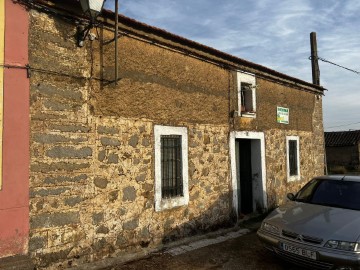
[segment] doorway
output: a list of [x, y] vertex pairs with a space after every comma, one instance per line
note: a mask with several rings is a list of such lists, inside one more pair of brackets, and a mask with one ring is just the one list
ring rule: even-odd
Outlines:
[[253, 187], [252, 180], [253, 176], [252, 169], [251, 148], [251, 144], [252, 140], [248, 139], [240, 139], [236, 141], [239, 155], [239, 162], [238, 166], [239, 176], [239, 190], [238, 188], [239, 195], [239, 203], [238, 201], [239, 209], [239, 215], [248, 214], [253, 212]]
[[254, 213], [261, 213], [267, 208], [266, 187], [265, 178], [266, 180], [265, 161], [265, 146], [263, 133], [253, 132], [233, 132], [230, 145], [231, 149], [232, 185], [233, 183], [233, 203], [237, 216], [241, 218], [244, 216]]

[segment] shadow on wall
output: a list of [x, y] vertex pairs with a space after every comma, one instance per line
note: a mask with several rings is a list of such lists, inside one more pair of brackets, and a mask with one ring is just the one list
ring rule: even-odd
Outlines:
[[[200, 216], [193, 217], [189, 205], [162, 211], [161, 215], [167, 217], [162, 224], [158, 224], [158, 228], [163, 228], [163, 234], [159, 235], [159, 231], [153, 232], [148, 232], [139, 234], [136, 230], [130, 231], [120, 233], [118, 238], [115, 243], [111, 243], [105, 238], [98, 239], [91, 247], [92, 260], [101, 260], [108, 257], [118, 256], [124, 256], [130, 254], [151, 252], [155, 249], [161, 248], [172, 242], [188, 237], [199, 235], [215, 231], [221, 229], [233, 227], [237, 222], [237, 218], [235, 213], [232, 209], [231, 197], [228, 193], [220, 195], [217, 200], [203, 210]], [[175, 216], [177, 217], [180, 211], [189, 221], [178, 225]], [[189, 203], [194, 204], [193, 209], [201, 209], [204, 201], [194, 200]], [[80, 264], [83, 258], [77, 257], [74, 261], [75, 264]], [[150, 219], [148, 222], [151, 223]]]
[[[206, 198], [201, 199], [197, 198], [193, 198], [188, 205], [177, 208], [162, 211], [159, 216], [165, 217], [163, 223], [157, 225], [154, 231], [149, 230], [143, 231], [139, 226], [139, 221], [137, 218], [136, 225], [131, 229], [116, 232], [117, 238], [109, 235], [113, 233], [111, 228], [106, 229], [104, 236], [98, 238], [89, 246], [85, 246], [75, 245], [62, 250], [46, 254], [37, 255], [35, 260], [39, 266], [45, 268], [56, 265], [61, 268], [66, 268], [94, 261], [99, 261], [106, 258], [117, 257], [138, 253], [147, 253], [163, 247], [170, 243], [184, 238], [207, 233], [222, 229], [233, 227], [237, 222], [237, 217], [232, 205], [232, 194], [226, 193], [217, 197], [213, 202], [206, 206], [206, 202], [211, 201], [211, 194]], [[147, 228], [154, 220], [146, 220], [147, 224], [143, 224]], [[185, 218], [188, 222], [177, 224], [179, 219], [184, 220]], [[100, 226], [101, 230], [105, 230], [104, 226]], [[153, 213], [155, 217], [159, 214]], [[191, 208], [195, 210], [193, 214]], [[78, 237], [85, 237], [83, 235]], [[200, 215], [194, 215], [200, 213]]]
[[[164, 235], [162, 239], [162, 243], [165, 244], [178, 240], [182, 238], [203, 234], [218, 230], [218, 229], [229, 228], [233, 226], [237, 223], [237, 219], [236, 214], [232, 209], [231, 196], [227, 193], [222, 195], [206, 209], [205, 208], [201, 215], [193, 218], [189, 215], [189, 221], [180, 225], [172, 226], [169, 224], [164, 224]], [[202, 207], [198, 205], [198, 207]], [[171, 213], [169, 210], [169, 214]]]

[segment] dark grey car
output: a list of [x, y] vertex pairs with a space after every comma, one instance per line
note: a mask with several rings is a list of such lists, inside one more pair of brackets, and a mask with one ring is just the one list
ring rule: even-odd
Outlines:
[[258, 236], [267, 248], [283, 258], [294, 263], [314, 269], [360, 269], [360, 177], [350, 176], [321, 176], [313, 179], [304, 186], [296, 195], [288, 194], [289, 202], [273, 211], [263, 222], [258, 232]]

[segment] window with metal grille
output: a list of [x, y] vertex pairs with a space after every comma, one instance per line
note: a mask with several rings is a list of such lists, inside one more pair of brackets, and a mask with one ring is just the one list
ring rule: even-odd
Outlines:
[[189, 179], [188, 172], [188, 133], [186, 127], [179, 127], [156, 125], [154, 126], [155, 168], [155, 211], [160, 211], [186, 205], [189, 203], [189, 192], [188, 183]]
[[286, 162], [287, 164], [287, 177], [288, 181], [292, 181], [299, 180], [301, 179], [300, 174], [300, 157], [299, 152], [300, 154], [299, 143], [299, 136], [287, 136], [286, 138], [287, 158]]
[[294, 176], [298, 175], [298, 167], [297, 144], [297, 140], [290, 140], [288, 141], [289, 153], [289, 172], [290, 176]]
[[182, 155], [181, 136], [177, 135], [161, 135], [161, 179], [162, 183], [161, 188], [161, 198], [170, 198], [179, 196], [183, 196], [183, 188], [182, 165]]

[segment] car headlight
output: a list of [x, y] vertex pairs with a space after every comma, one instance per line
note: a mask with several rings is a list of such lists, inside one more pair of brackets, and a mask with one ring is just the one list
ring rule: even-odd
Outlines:
[[264, 230], [274, 234], [279, 234], [280, 232], [279, 228], [277, 226], [270, 224], [266, 222], [263, 222], [262, 225], [262, 229], [264, 229]]
[[351, 242], [334, 240], [329, 240], [325, 245], [325, 247], [330, 248], [342, 250], [349, 251], [360, 251], [360, 244], [355, 242]]

